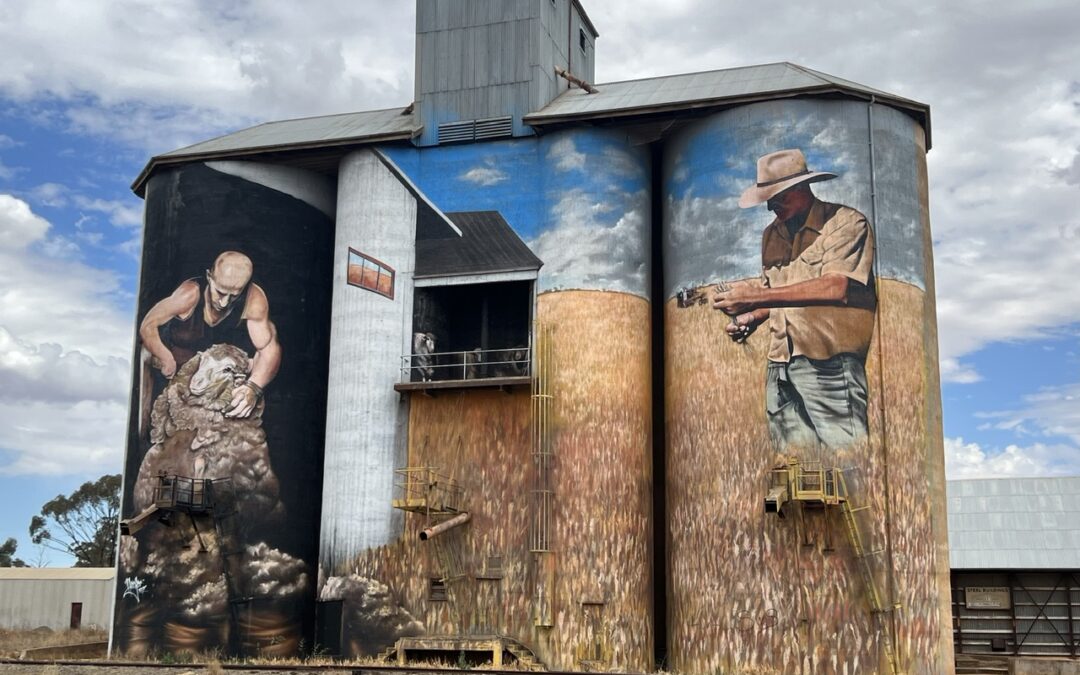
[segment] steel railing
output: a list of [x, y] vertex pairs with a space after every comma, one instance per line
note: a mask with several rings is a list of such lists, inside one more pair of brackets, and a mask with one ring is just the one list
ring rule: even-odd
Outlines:
[[424, 354], [406, 354], [401, 357], [401, 372], [403, 381], [408, 382], [437, 381], [448, 381], [518, 377], [528, 377], [531, 371], [532, 351], [530, 345], [511, 348], [440, 352]]

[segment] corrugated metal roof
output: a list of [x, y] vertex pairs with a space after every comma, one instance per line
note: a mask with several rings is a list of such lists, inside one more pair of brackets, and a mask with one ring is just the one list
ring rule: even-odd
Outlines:
[[497, 211], [482, 211], [478, 212], [458, 212], [445, 214], [461, 231], [461, 236], [417, 239], [415, 273], [416, 279], [455, 275], [467, 275], [502, 272], [538, 270], [543, 264], [523, 242]]
[[569, 89], [542, 109], [525, 116], [524, 120], [532, 126], [595, 118], [664, 112], [680, 109], [709, 106], [804, 93], [840, 92], [876, 98], [886, 104], [895, 105], [922, 117], [929, 137], [929, 108], [924, 104], [791, 63], [783, 62], [770, 64], [608, 83], [595, 84], [598, 93], [590, 94], [581, 89]]
[[1080, 569], [1080, 477], [1055, 478], [1015, 478], [947, 481], [947, 490], [950, 567], [956, 569]]
[[115, 568], [40, 568], [26, 567], [24, 568], [0, 568], [0, 580], [112, 580], [115, 576]]
[[138, 193], [155, 167], [165, 164], [230, 157], [278, 151], [311, 149], [358, 143], [406, 139], [412, 138], [420, 129], [410, 108], [398, 108], [269, 122], [165, 153], [152, 158], [131, 187]]
[[[875, 99], [884, 104], [904, 110], [918, 119], [925, 129], [928, 150], [930, 146], [930, 113], [927, 105], [794, 64], [784, 62], [771, 64], [599, 84], [598, 93], [590, 94], [581, 89], [568, 89], [545, 107], [523, 117], [525, 123], [539, 127], [579, 121], [662, 114], [805, 94], [837, 93]], [[286, 151], [314, 150], [356, 144], [412, 139], [422, 130], [411, 107], [270, 122], [179, 149], [152, 158], [134, 182], [132, 190], [141, 195], [147, 179], [158, 166], [200, 160], [230, 158]]]

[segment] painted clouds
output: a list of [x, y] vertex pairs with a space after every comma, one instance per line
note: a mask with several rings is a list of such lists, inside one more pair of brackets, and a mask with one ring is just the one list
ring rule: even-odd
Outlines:
[[804, 101], [756, 104], [710, 118], [675, 135], [667, 147], [665, 178], [665, 221], [668, 227], [665, 257], [665, 294], [670, 298], [680, 286], [693, 287], [716, 281], [759, 277], [761, 233], [773, 217], [763, 206], [739, 209], [738, 196], [756, 180], [756, 158], [776, 150], [795, 148], [803, 151], [810, 169], [837, 173], [837, 179], [813, 184], [814, 193], [821, 199], [854, 207], [872, 218], [878, 242], [878, 274], [925, 288], [925, 269], [916, 168], [913, 124], [901, 114], [877, 105], [874, 119], [875, 175], [878, 192], [876, 213], [870, 195], [869, 117], [864, 105], [857, 112], [851, 104]]
[[579, 289], [621, 291], [649, 297], [650, 210], [648, 195], [648, 154], [643, 150], [634, 150], [611, 138], [596, 134], [563, 134], [549, 144], [544, 158], [549, 170], [545, 172], [546, 222], [529, 246], [544, 263], [539, 280], [540, 290]]
[[64, 247], [56, 247], [49, 223], [32, 212], [26, 202], [0, 193], [0, 289], [0, 386], [0, 474], [61, 473], [72, 471], [112, 470], [122, 455], [124, 423], [127, 401], [128, 358], [132, 337], [130, 316], [120, 307], [125, 303], [116, 276], [66, 256]]

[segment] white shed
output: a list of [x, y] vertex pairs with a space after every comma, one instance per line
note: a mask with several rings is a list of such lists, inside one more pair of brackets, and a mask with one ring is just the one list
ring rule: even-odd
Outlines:
[[83, 627], [107, 628], [111, 622], [111, 603], [114, 590], [115, 568], [0, 568], [0, 628], [15, 629], [29, 629], [44, 626], [56, 630]]

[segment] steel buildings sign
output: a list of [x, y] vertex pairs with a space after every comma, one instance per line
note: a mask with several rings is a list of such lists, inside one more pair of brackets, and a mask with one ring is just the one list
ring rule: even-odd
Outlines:
[[1009, 587], [965, 587], [965, 604], [968, 609], [1009, 609], [1011, 605], [1011, 595]]

